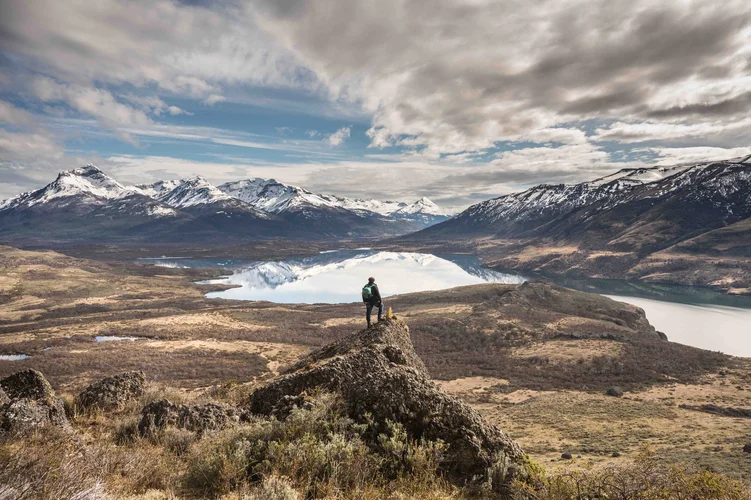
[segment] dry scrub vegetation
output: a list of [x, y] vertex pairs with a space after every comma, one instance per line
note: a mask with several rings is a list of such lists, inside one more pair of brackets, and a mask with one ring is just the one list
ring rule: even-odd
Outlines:
[[[437, 472], [444, 448], [441, 442], [412, 441], [400, 426], [394, 424], [371, 445], [363, 437], [366, 428], [346, 417], [342, 404], [335, 396], [323, 393], [311, 398], [311, 408], [294, 410], [284, 422], [260, 417], [228, 429], [198, 433], [169, 427], [142, 437], [138, 432], [138, 412], [143, 404], [166, 397], [173, 401], [192, 402], [223, 396], [234, 403], [246, 395], [248, 387], [228, 386], [196, 395], [152, 385], [141, 399], [114, 413], [80, 413], [68, 403], [73, 432], [47, 427], [27, 436], [0, 441], [0, 498], [35, 499], [145, 498], [149, 499], [200, 498], [287, 500], [310, 498], [345, 499], [389, 499], [400, 498], [449, 499], [495, 498], [489, 490], [454, 487]], [[577, 498], [668, 499], [711, 498], [731, 500], [747, 499], [745, 485], [722, 475], [681, 465], [669, 465], [649, 449], [644, 449], [631, 461], [604, 467], [573, 468], [551, 473], [530, 461], [534, 477], [514, 484], [508, 498], [559, 500]]]

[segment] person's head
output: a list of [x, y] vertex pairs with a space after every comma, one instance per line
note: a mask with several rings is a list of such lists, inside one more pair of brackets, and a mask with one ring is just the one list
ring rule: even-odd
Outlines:
[[375, 282], [375, 278], [373, 277], [369, 277], [368, 280], [369, 283], [373, 283]]

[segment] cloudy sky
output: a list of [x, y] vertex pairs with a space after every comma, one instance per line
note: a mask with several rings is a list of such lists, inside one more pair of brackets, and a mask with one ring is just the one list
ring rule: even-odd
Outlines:
[[268, 0], [264, 1], [4, 0], [0, 4], [0, 199], [48, 183], [58, 171], [93, 162], [121, 181], [134, 183], [199, 174], [217, 183], [247, 177], [271, 177], [317, 191], [352, 196], [412, 200], [425, 195], [446, 206], [458, 207], [540, 183], [586, 180], [625, 167], [733, 157], [751, 153], [751, 4], [746, 0], [547, 0]]

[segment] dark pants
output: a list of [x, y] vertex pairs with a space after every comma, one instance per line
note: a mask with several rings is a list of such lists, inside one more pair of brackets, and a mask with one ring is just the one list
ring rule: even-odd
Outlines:
[[378, 309], [378, 321], [382, 320], [383, 305], [382, 304], [375, 304], [369, 303], [367, 304], [366, 305], [366, 316], [367, 324], [370, 325], [371, 323], [371, 313], [373, 308], [377, 305]]

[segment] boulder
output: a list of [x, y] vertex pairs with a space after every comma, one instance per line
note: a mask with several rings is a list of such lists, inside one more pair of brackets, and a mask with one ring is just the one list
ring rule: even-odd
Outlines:
[[619, 387], [615, 386], [607, 389], [606, 394], [606, 395], [614, 397], [619, 397], [619, 398], [623, 396], [623, 390]]
[[573, 459], [573, 455], [569, 452], [565, 452], [561, 454], [561, 459], [566, 460], [571, 460]]
[[121, 408], [128, 402], [138, 398], [143, 395], [145, 387], [145, 374], [141, 371], [132, 371], [105, 378], [94, 383], [89, 386], [78, 396], [77, 401], [78, 405], [84, 409], [112, 409]]
[[14, 374], [0, 380], [0, 386], [11, 400], [21, 399], [42, 400], [48, 398], [54, 397], [54, 391], [51, 386], [41, 372], [32, 369], [28, 369]]
[[749, 444], [745, 444], [743, 448], [743, 452], [747, 453], [751, 453], [751, 443], [747, 443]]
[[291, 397], [317, 390], [325, 390], [340, 394], [352, 419], [369, 425], [369, 436], [387, 432], [388, 421], [402, 424], [412, 439], [442, 440], [448, 447], [441, 468], [458, 485], [493, 478], [493, 488], [500, 491], [515, 477], [524, 478], [527, 474], [525, 456], [520, 447], [498, 428], [484, 421], [480, 415], [467, 404], [443, 392], [429, 377], [425, 366], [414, 351], [407, 325], [395, 317], [338, 341], [310, 354], [267, 385], [256, 390], [250, 397], [249, 408], [252, 413], [271, 415]]
[[25, 370], [0, 380], [0, 433], [16, 434], [28, 432], [36, 428], [48, 425], [53, 425], [65, 428], [69, 428], [62, 400], [56, 398], [53, 390], [49, 383], [41, 373], [35, 370]]
[[168, 426], [189, 430], [201, 434], [209, 430], [221, 429], [238, 423], [243, 415], [240, 410], [230, 405], [222, 403], [184, 404], [175, 404], [166, 399], [150, 403], [144, 407], [141, 413], [141, 419], [138, 425], [139, 432], [143, 435], [154, 433]]

